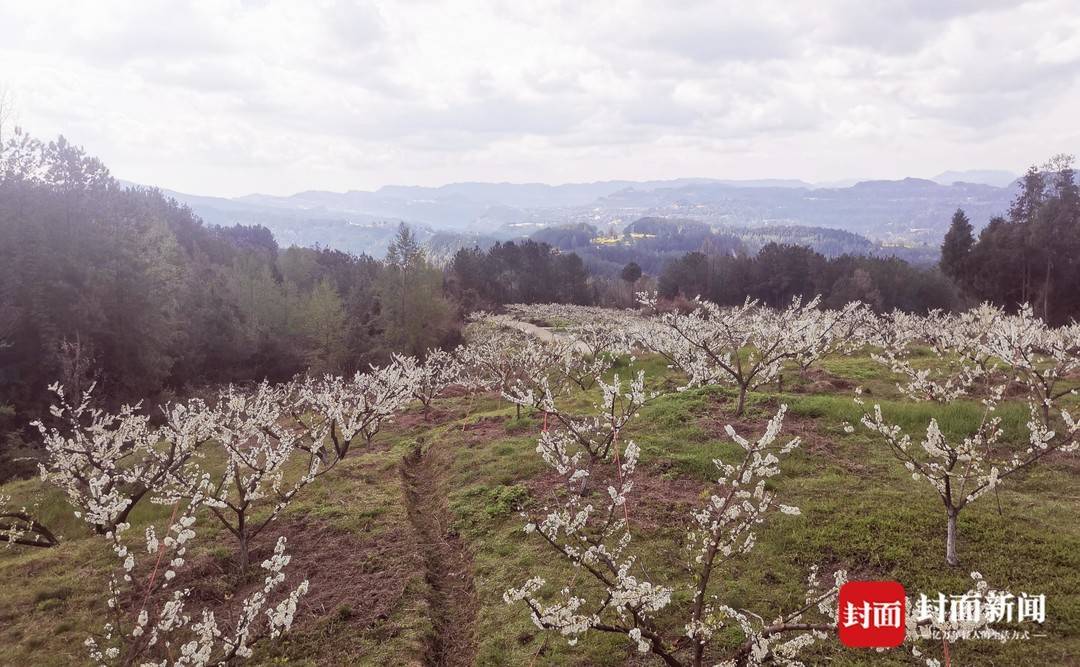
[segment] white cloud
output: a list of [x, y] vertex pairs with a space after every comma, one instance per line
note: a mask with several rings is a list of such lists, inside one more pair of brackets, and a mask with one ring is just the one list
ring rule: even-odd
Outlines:
[[37, 135], [63, 133], [104, 159], [120, 177], [205, 194], [370, 188], [389, 183], [436, 184], [458, 180], [565, 181], [683, 176], [836, 178], [929, 175], [948, 168], [1006, 168], [1018, 171], [1054, 152], [1080, 150], [1071, 112], [1080, 107], [1080, 16], [1072, 0], [1040, 0], [1029, 3], [825, 0], [813, 3], [620, 0], [603, 3], [484, 0], [395, 2], [206, 0], [187, 3], [0, 0], [0, 82], [15, 90], [23, 124]]

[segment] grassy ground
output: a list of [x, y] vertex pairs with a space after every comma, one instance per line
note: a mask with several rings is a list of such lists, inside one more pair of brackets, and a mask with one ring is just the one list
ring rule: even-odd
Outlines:
[[[776, 516], [760, 529], [755, 550], [723, 571], [718, 588], [727, 603], [770, 618], [801, 605], [807, 571], [815, 563], [825, 572], [844, 567], [856, 578], [897, 579], [912, 593], [958, 593], [969, 588], [968, 571], [977, 570], [996, 588], [1047, 595], [1047, 620], [1032, 640], [1005, 643], [968, 642], [952, 647], [953, 665], [1080, 665], [1080, 465], [1060, 458], [1010, 480], [996, 496], [986, 496], [965, 510], [960, 519], [960, 569], [944, 566], [944, 510], [930, 487], [911, 478], [881, 442], [861, 428], [845, 434], [842, 422], [856, 424], [863, 408], [852, 402], [852, 385], [867, 387], [866, 403], [880, 402], [886, 415], [917, 436], [934, 415], [947, 435], [960, 435], [979, 421], [979, 405], [967, 401], [939, 407], [897, 401], [891, 378], [866, 356], [827, 358], [817, 375], [801, 381], [788, 372], [781, 395], [772, 386], [751, 395], [747, 416], [731, 418], [732, 391], [716, 388], [667, 393], [645, 407], [626, 435], [642, 447], [637, 504], [631, 506], [634, 540], [650, 571], [660, 579], [676, 574], [681, 564], [680, 527], [714, 478], [712, 458], [734, 458], [737, 448], [723, 434], [723, 424], [732, 423], [745, 435], [757, 435], [780, 401], [791, 406], [784, 432], [802, 437], [802, 446], [786, 459], [774, 484], [782, 503], [800, 506], [803, 516]], [[277, 534], [286, 534], [295, 556], [291, 568], [311, 578], [311, 590], [292, 632], [283, 641], [261, 643], [254, 664], [423, 664], [433, 630], [432, 596], [418, 537], [409, 520], [399, 466], [416, 444], [440, 453], [438, 474], [447, 513], [445, 531], [468, 550], [476, 604], [472, 654], [479, 665], [599, 665], [646, 664], [623, 638], [592, 635], [573, 648], [560, 638], [537, 632], [523, 606], [505, 606], [502, 592], [537, 574], [560, 586], [576, 575], [534, 536], [524, 534], [518, 510], [540, 502], [546, 470], [533, 448], [541, 423], [490, 395], [439, 399], [429, 417], [410, 411], [378, 436], [376, 451], [360, 453], [304, 492], [268, 532], [260, 547], [267, 550]], [[100, 540], [86, 533], [59, 495], [31, 480], [0, 487], [0, 492], [24, 499], [42, 494], [42, 518], [66, 538], [58, 549], [0, 549], [0, 665], [61, 665], [83, 663], [82, 640], [101, 618], [104, 571], [114, 561]], [[206, 520], [201, 525], [194, 567], [200, 600], [226, 598], [234, 588], [231, 539]], [[847, 650], [829, 639], [807, 660], [808, 664], [859, 665], [914, 664], [900, 654]], [[1027, 408], [1013, 403], [999, 409], [1008, 439], [1021, 442]], [[638, 360], [655, 388], [673, 388], [679, 380], [655, 357]], [[133, 527], [167, 519], [169, 508], [146, 505], [134, 514]], [[581, 392], [570, 400], [585, 411], [592, 398]]]

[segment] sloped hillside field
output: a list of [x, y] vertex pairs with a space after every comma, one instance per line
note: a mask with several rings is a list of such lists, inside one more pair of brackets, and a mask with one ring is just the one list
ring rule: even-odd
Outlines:
[[[355, 378], [301, 378], [287, 385], [234, 388], [213, 399], [167, 407], [164, 418], [92, 413], [74, 396], [57, 396], [57, 418], [43, 425], [43, 476], [0, 486], [0, 525], [12, 543], [0, 549], [0, 665], [140, 664], [387, 665], [678, 665], [716, 664], [945, 665], [1080, 665], [1080, 458], [1076, 452], [1080, 329], [1048, 329], [1026, 311], [1014, 316], [987, 307], [952, 316], [877, 316], [856, 305], [834, 312], [797, 302], [785, 310], [710, 307], [687, 313], [620, 312], [561, 306], [511, 307], [506, 315], [477, 315], [462, 348], [417, 360], [404, 358]], [[836, 637], [839, 586], [857, 580], [898, 580], [908, 596], [904, 643], [892, 649], [847, 648]], [[917, 615], [921, 593], [936, 602], [939, 593], [978, 601], [980, 610], [1045, 594], [1044, 618], [950, 620]]]

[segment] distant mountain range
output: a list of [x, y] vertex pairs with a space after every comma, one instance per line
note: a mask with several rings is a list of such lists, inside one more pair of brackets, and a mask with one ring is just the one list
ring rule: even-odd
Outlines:
[[676, 218], [700, 221], [718, 229], [814, 227], [840, 230], [863, 236], [872, 247], [937, 247], [956, 208], [963, 207], [977, 228], [1007, 209], [1016, 189], [1014, 175], [997, 171], [948, 171], [930, 179], [876, 180], [829, 186], [788, 179], [772, 179], [740, 181], [691, 178], [662, 181], [610, 181], [561, 185], [494, 183], [456, 183], [439, 187], [387, 186], [374, 191], [307, 191], [288, 196], [254, 194], [235, 198], [211, 197], [164, 191], [190, 207], [210, 225], [261, 224], [269, 228], [281, 244], [319, 245], [382, 256], [400, 221], [408, 223], [442, 257], [462, 246], [524, 237], [541, 228], [585, 223], [605, 232], [618, 232], [642, 217]]
[[936, 176], [931, 180], [943, 185], [950, 185], [956, 182], [961, 182], [988, 185], [999, 187], [1008, 187], [1017, 179], [1016, 175], [1006, 171], [996, 170], [968, 170], [966, 171], [946, 171]]

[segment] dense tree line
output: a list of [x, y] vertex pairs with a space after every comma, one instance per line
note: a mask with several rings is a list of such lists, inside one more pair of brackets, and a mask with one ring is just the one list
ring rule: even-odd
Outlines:
[[990, 301], [1013, 310], [1025, 303], [1030, 303], [1038, 315], [1055, 324], [1062, 324], [1080, 316], [1080, 244], [1080, 192], [1072, 165], [1073, 157], [1060, 155], [1041, 167], [1031, 167], [1021, 180], [1021, 187], [1006, 216], [993, 218], [976, 239], [971, 221], [962, 210], [956, 210], [942, 247], [941, 268], [968, 294], [976, 299]]
[[844, 230], [796, 225], [770, 225], [746, 228], [732, 228], [731, 233], [741, 239], [749, 253], [755, 253], [769, 243], [808, 246], [829, 258], [841, 256], [845, 254], [858, 255], [874, 255], [877, 249], [876, 245], [865, 237]]
[[547, 244], [531, 240], [497, 243], [488, 249], [464, 248], [455, 254], [447, 269], [447, 291], [461, 306], [464, 311], [493, 308], [507, 303], [567, 303], [585, 305], [593, 303], [595, 298], [589, 284], [589, 274], [581, 258], [577, 254], [561, 252]]
[[269, 230], [259, 226], [207, 227], [188, 209], [152, 189], [122, 187], [101, 162], [61, 138], [47, 143], [17, 132], [0, 149], [0, 435], [9, 451], [19, 443], [18, 431], [47, 404], [46, 386], [58, 379], [73, 393], [96, 381], [96, 395], [110, 401], [148, 399], [152, 404], [165, 395], [212, 383], [286, 379], [298, 372], [351, 372], [399, 351], [417, 354], [455, 339], [454, 309], [443, 295], [443, 273], [430, 265], [407, 229], [400, 230], [386, 262], [329, 249], [279, 248]]
[[811, 298], [821, 294], [824, 306], [838, 308], [853, 300], [861, 300], [877, 311], [901, 310], [922, 312], [935, 308], [950, 310], [960, 306], [960, 298], [949, 279], [936, 270], [916, 268], [900, 259], [844, 255], [830, 259], [807, 247], [769, 243], [755, 255], [721, 255], [692, 252], [669, 264], [659, 277], [658, 290], [661, 297], [670, 299], [679, 296], [690, 298], [700, 296], [721, 305], [738, 305], [749, 297], [778, 308], [796, 296]]

